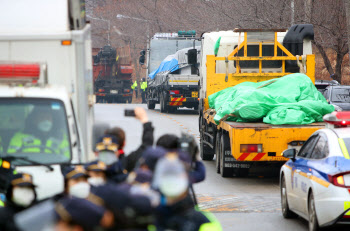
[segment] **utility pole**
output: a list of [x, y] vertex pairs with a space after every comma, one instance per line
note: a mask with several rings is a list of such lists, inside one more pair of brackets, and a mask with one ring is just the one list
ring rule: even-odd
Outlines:
[[347, 34], [348, 40], [349, 52], [350, 50], [350, 0], [344, 0], [344, 4], [346, 12], [346, 16], [347, 30]]
[[295, 24], [294, 23], [294, 15], [295, 13], [294, 0], [291, 0], [291, 25]]

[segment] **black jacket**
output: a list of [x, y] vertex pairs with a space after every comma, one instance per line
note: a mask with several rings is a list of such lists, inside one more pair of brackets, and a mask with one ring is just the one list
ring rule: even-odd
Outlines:
[[14, 222], [14, 215], [19, 212], [23, 211], [25, 208], [17, 205], [10, 201], [7, 201], [6, 206], [7, 207], [1, 207], [0, 210], [0, 230], [13, 231], [17, 231], [19, 230], [16, 226]]
[[128, 172], [133, 171], [139, 159], [144, 151], [148, 146], [152, 146], [154, 141], [153, 133], [154, 129], [151, 122], [148, 122], [143, 124], [143, 130], [142, 143], [137, 150], [136, 150], [132, 152], [128, 155], [126, 157], [126, 169]]

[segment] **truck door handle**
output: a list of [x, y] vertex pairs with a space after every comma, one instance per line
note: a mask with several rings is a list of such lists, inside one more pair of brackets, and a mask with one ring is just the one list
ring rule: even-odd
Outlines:
[[296, 173], [300, 173], [302, 171], [300, 169], [296, 169]]

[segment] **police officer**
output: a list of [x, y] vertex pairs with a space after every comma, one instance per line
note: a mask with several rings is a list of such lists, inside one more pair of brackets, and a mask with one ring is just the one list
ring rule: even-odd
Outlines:
[[96, 153], [98, 160], [99, 160], [106, 164], [107, 167], [106, 172], [107, 179], [116, 183], [119, 183], [125, 181], [127, 177], [127, 172], [124, 168], [123, 164], [119, 159], [118, 141], [115, 136], [111, 135], [103, 135], [99, 140], [99, 141], [96, 145]]
[[20, 132], [17, 132], [11, 140], [7, 149], [7, 153], [50, 153], [63, 154], [70, 158], [69, 144], [68, 139], [66, 134], [63, 134], [60, 129], [54, 126], [54, 121], [52, 112], [49, 108], [37, 107], [36, 106], [26, 120], [26, 126], [24, 130]]
[[101, 206], [97, 206], [97, 205], [87, 200], [79, 198], [73, 197], [65, 197], [57, 202], [55, 209], [55, 214], [57, 218], [57, 223], [55, 226], [55, 230], [61, 231], [82, 230], [87, 231], [100, 230], [103, 228], [111, 228], [114, 224], [114, 218], [112, 213]]
[[138, 84], [136, 79], [131, 87], [132, 90], [135, 91], [135, 95], [137, 99], [138, 97]]
[[27, 208], [33, 205], [36, 201], [37, 195], [36, 197], [35, 186], [33, 183], [32, 176], [28, 174], [24, 173], [16, 173], [11, 178], [10, 184], [7, 190], [6, 195], [6, 202], [5, 207], [0, 208], [0, 230], [8, 230], [6, 231], [18, 230], [15, 224], [13, 219], [15, 214], [22, 211]]
[[89, 184], [94, 187], [97, 187], [103, 185], [107, 183], [107, 173], [106, 175], [107, 168], [106, 164], [104, 162], [97, 160], [95, 161], [93, 161], [85, 165], [85, 169], [87, 172], [89, 178], [88, 179]]
[[64, 177], [64, 187], [65, 185], [64, 195], [68, 195], [80, 198], [87, 198], [90, 193], [90, 189], [91, 189], [90, 185], [88, 182], [88, 175], [86, 171], [85, 170], [84, 166], [80, 165], [76, 165], [78, 166], [66, 166], [62, 167], [62, 173]]
[[145, 223], [144, 219], [138, 219], [138, 218], [147, 216], [152, 214], [152, 208], [151, 203], [148, 197], [141, 195], [132, 195], [129, 188], [125, 188], [123, 185], [111, 184], [106, 184], [95, 188], [91, 194], [87, 199], [97, 205], [102, 206], [113, 212], [115, 220], [115, 225], [113, 230], [140, 230], [139, 227], [144, 227]]
[[141, 86], [140, 87], [142, 92], [141, 93], [142, 99], [142, 103], [146, 103], [146, 98], [145, 100], [146, 96], [147, 82], [145, 79], [146, 78], [142, 78]]

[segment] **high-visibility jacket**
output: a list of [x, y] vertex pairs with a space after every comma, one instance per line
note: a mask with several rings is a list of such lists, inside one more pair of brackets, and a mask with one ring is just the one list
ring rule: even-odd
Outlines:
[[138, 86], [136, 79], [135, 81], [131, 87], [133, 90]]
[[[38, 138], [32, 135], [19, 132], [14, 135], [14, 136], [11, 140], [9, 146], [7, 150], [7, 153], [14, 153], [18, 152], [25, 153], [50, 153], [63, 154], [69, 158], [70, 158], [70, 152], [69, 143], [67, 137], [68, 136], [64, 136], [62, 140], [55, 138], [49, 138], [47, 139], [45, 144], [42, 144], [42, 141]], [[45, 147], [49, 147], [46, 150]]]
[[204, 211], [199, 210], [197, 206], [196, 205], [196, 210], [204, 215], [209, 221], [208, 223], [204, 223], [200, 226], [199, 231], [222, 231], [222, 228], [220, 223], [212, 213]]
[[147, 86], [147, 82], [145, 81], [146, 82], [142, 82], [141, 84], [141, 88], [144, 92], [146, 90]]

